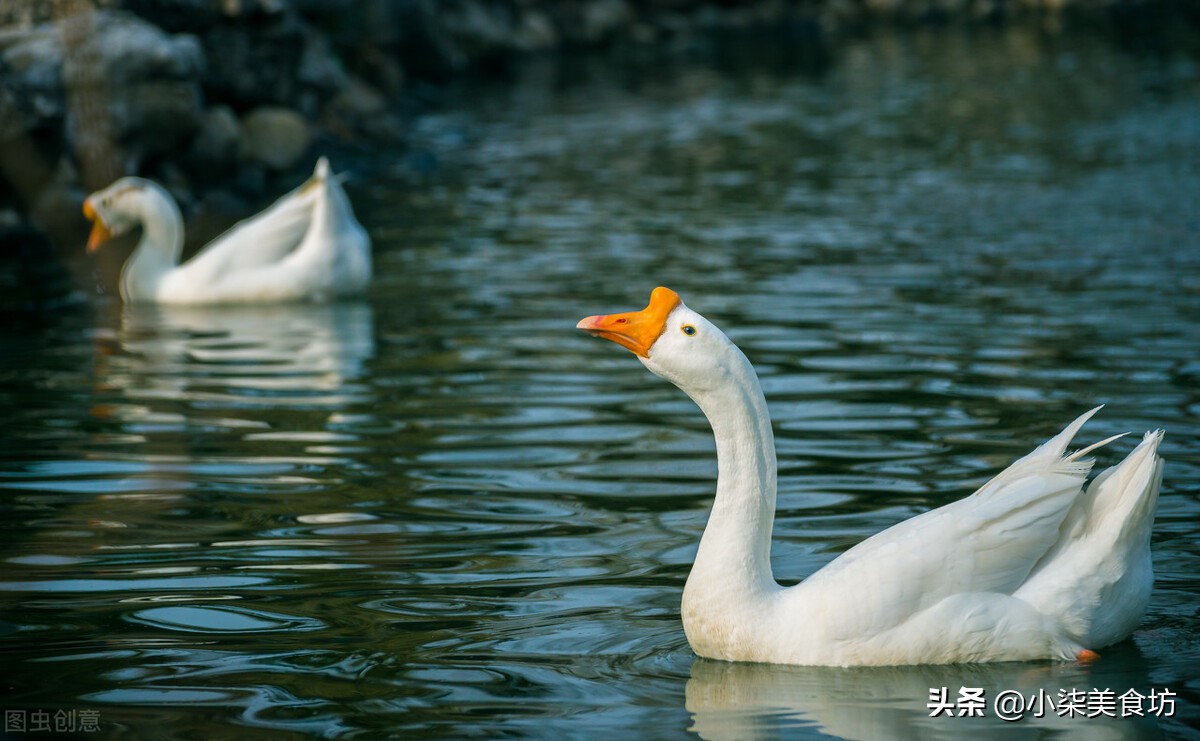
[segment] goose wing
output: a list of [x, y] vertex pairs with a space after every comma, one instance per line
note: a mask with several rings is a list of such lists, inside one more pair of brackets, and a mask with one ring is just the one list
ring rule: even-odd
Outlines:
[[1125, 638], [1138, 625], [1148, 603], [1153, 582], [1153, 570], [1149, 544], [1155, 508], [1163, 474], [1163, 462], [1157, 451], [1164, 435], [1161, 431], [1147, 432], [1140, 444], [1121, 462], [1101, 473], [1076, 501], [1063, 522], [1060, 540], [1038, 561], [1031, 575], [1015, 594], [1043, 613], [1055, 615], [1070, 631], [1091, 647], [1101, 647]]
[[850, 636], [870, 635], [898, 625], [911, 616], [951, 596], [966, 593], [1012, 594], [1028, 577], [1039, 561], [1058, 541], [1063, 522], [1080, 493], [1092, 462], [1078, 460], [1078, 454], [1064, 458], [1065, 449], [1081, 426], [1098, 410], [1093, 410], [1076, 419], [1065, 430], [1011, 466], [968, 497], [902, 522], [853, 547], [799, 586], [806, 599], [818, 599], [824, 606], [835, 634]]
[[325, 193], [324, 182], [329, 176], [329, 165], [323, 156], [311, 177], [300, 186], [276, 200], [270, 207], [255, 215], [236, 224], [211, 242], [181, 267], [191, 281], [212, 285], [228, 276], [251, 270], [276, 264], [285, 259], [297, 249], [312, 226], [313, 213]]

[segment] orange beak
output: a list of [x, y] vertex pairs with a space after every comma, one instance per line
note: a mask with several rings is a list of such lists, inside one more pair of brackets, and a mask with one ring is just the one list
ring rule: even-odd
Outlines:
[[668, 288], [659, 286], [653, 290], [649, 305], [642, 311], [617, 314], [591, 316], [580, 321], [576, 327], [599, 337], [615, 342], [642, 357], [647, 357], [651, 347], [665, 329], [667, 317], [681, 301], [677, 293]]
[[83, 209], [83, 213], [86, 218], [94, 224], [88, 240], [86, 250], [88, 254], [92, 254], [98, 250], [100, 246], [111, 239], [113, 235], [93, 207], [90, 200], [84, 200]]

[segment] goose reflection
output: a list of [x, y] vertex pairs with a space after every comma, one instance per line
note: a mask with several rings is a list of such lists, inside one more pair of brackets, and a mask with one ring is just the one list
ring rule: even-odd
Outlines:
[[[695, 660], [686, 687], [686, 707], [693, 717], [692, 731], [705, 739], [745, 739], [811, 736], [831, 736], [862, 741], [877, 739], [957, 739], [969, 734], [974, 738], [1011, 738], [1014, 728], [1061, 738], [1100, 739], [1160, 738], [1161, 732], [1152, 718], [1122, 718], [1118, 700], [1115, 717], [1065, 717], [1045, 705], [1043, 717], [1035, 717], [1036, 706], [1025, 711], [1019, 721], [1002, 721], [992, 706], [997, 693], [1012, 689], [1027, 698], [1042, 691], [1055, 702], [1060, 689], [1112, 689], [1118, 697], [1132, 686], [1144, 695], [1150, 688], [1137, 686], [1147, 674], [1129, 669], [1140, 661], [1134, 648], [1125, 646], [1105, 657], [1110, 669], [1066, 664], [1007, 663], [995, 664], [851, 668], [790, 666]], [[947, 688], [947, 699], [954, 704], [962, 687], [984, 688], [984, 717], [930, 717], [930, 689]]]
[[[376, 350], [371, 307], [363, 303], [317, 305], [192, 308], [125, 306], [116, 329], [94, 329], [93, 389], [88, 399], [87, 438], [77, 460], [51, 462], [21, 485], [79, 493], [64, 518], [89, 535], [71, 555], [91, 560], [115, 549], [129, 557], [95, 588], [122, 589], [124, 574], [143, 599], [168, 598], [156, 591], [172, 589], [167, 573], [186, 578], [232, 559], [230, 548], [244, 559], [241, 567], [264, 565], [255, 551], [279, 533], [261, 534], [258, 524], [265, 511], [280, 519], [294, 517], [298, 495], [308, 495], [312, 507], [350, 471], [364, 472], [377, 395], [369, 377]], [[263, 583], [264, 575], [236, 572], [202, 582], [206, 600], [241, 599], [235, 588]], [[24, 544], [33, 552], [62, 553], [56, 529], [48, 528]], [[157, 563], [147, 553], [177, 553], [179, 558], [143, 571], [140, 563]], [[330, 568], [323, 553], [312, 568]]]
[[284, 426], [309, 430], [319, 436], [313, 416], [334, 418], [351, 407], [373, 402], [367, 367], [375, 352], [371, 306], [358, 302], [317, 305], [191, 308], [155, 306], [131, 306], [123, 309], [119, 331], [100, 346], [94, 416], [124, 423], [123, 433], [143, 436], [197, 429], [258, 429]]
[[114, 351], [109, 353], [99, 380], [111, 389], [119, 389], [128, 399], [143, 402], [167, 399], [201, 404], [208, 409], [333, 409], [370, 400], [370, 388], [359, 382], [367, 373], [365, 365], [375, 354], [372, 310], [365, 302], [241, 307], [188, 308], [159, 306], [128, 306], [123, 313]]

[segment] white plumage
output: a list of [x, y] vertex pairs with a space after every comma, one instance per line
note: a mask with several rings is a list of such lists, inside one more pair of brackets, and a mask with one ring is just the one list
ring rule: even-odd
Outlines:
[[749, 361], [719, 329], [684, 305], [670, 289], [658, 288], [645, 311], [586, 318], [577, 326], [633, 350], [651, 371], [675, 383], [698, 403], [713, 427], [717, 445], [719, 476], [713, 509], [682, 597], [682, 620], [690, 644], [699, 655], [716, 659], [810, 665], [892, 665], [1048, 659], [1095, 659], [1094, 650], [1128, 637], [1145, 613], [1153, 578], [1148, 540], [1163, 468], [1157, 450], [1163, 433], [1150, 432], [1123, 462], [1099, 475], [1086, 491], [1083, 487], [1092, 463], [1065, 449], [1095, 410], [1085, 413], [1056, 436], [1016, 462], [970, 496], [902, 522], [856, 545], [800, 584], [784, 589], [772, 577], [769, 554], [776, 495], [776, 463], [773, 436], [763, 393]]
[[325, 158], [320, 159], [311, 178], [262, 212], [238, 224], [206, 246], [185, 264], [179, 264], [183, 241], [183, 224], [179, 209], [167, 191], [151, 181], [133, 177], [123, 178], [85, 200], [84, 213], [95, 222], [88, 250], [93, 251], [108, 238], [141, 224], [143, 236], [121, 271], [120, 292], [124, 301], [181, 304], [259, 303], [322, 299], [363, 292], [371, 279], [371, 247], [369, 237], [354, 216], [349, 200]]

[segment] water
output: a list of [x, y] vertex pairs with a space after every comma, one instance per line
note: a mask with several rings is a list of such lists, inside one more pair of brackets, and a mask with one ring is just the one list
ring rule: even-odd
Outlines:
[[[334, 305], [212, 310], [125, 309], [109, 300], [0, 330], [0, 607], [5, 710], [96, 712], [102, 733], [207, 739], [231, 734], [505, 736], [950, 738], [1008, 731], [989, 703], [1001, 690], [1174, 690], [1175, 718], [1024, 718], [1023, 728], [1086, 738], [1193, 737], [1200, 710], [1197, 633], [1200, 460], [1200, 66], [1185, 50], [1125, 48], [1102, 39], [990, 30], [872, 37], [802, 59], [777, 46], [730, 43], [667, 59], [542, 61], [518, 69], [511, 83], [463, 89], [449, 111], [420, 121], [413, 153], [381, 154], [350, 193], [376, 241], [379, 280], [367, 300]], [[703, 417], [679, 391], [649, 374], [628, 353], [572, 329], [582, 315], [642, 307], [655, 284], [668, 285], [730, 333], [757, 366], [773, 413], [782, 476], [772, 561], [782, 581], [801, 579], [868, 534], [965, 494], [1091, 405], [1107, 403], [1085, 437], [1165, 427], [1168, 468], [1153, 541], [1158, 578], [1148, 615], [1135, 636], [1090, 667], [1046, 663], [856, 670], [730, 665], [693, 658], [678, 619], [679, 596], [714, 492], [714, 447]], [[931, 687], [986, 689], [986, 718], [928, 718]], [[1108, 465], [1133, 445], [1126, 439], [1100, 457]]]

